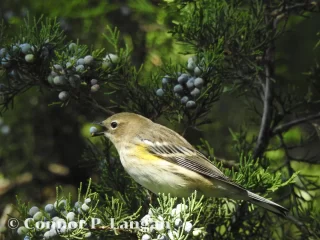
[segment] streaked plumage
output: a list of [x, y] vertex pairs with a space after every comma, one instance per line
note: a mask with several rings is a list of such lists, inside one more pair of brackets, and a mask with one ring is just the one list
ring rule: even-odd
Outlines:
[[202, 154], [198, 151], [180, 135], [170, 129], [158, 124], [154, 123], [150, 120], [139, 115], [131, 113], [120, 113], [112, 116], [101, 123], [107, 129], [103, 134], [112, 141], [118, 151], [122, 165], [132, 178], [140, 184], [155, 193], [169, 193], [173, 196], [182, 197], [188, 197], [196, 190], [207, 197], [224, 197], [241, 200], [246, 200], [280, 215], [285, 216], [288, 210], [281, 206], [271, 201], [257, 195], [247, 190], [235, 183], [227, 177]]

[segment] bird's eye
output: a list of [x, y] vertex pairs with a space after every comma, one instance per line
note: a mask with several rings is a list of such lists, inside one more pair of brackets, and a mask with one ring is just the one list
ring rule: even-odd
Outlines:
[[118, 123], [114, 121], [115, 122], [111, 122], [111, 126], [113, 129], [117, 128], [118, 124]]

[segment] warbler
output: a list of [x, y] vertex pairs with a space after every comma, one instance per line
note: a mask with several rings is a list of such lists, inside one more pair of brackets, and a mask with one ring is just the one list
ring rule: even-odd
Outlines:
[[92, 136], [97, 136], [104, 135], [113, 143], [119, 154], [121, 163], [129, 175], [137, 182], [144, 187], [156, 194], [161, 193], [170, 193], [171, 196], [182, 197], [189, 197], [195, 190], [201, 195], [208, 197], [222, 197], [240, 200], [245, 200], [264, 208], [272, 212], [282, 216], [286, 216], [288, 210], [282, 206], [249, 191], [234, 182], [226, 176], [206, 158], [203, 154], [198, 151], [180, 135], [174, 131], [166, 127], [156, 123], [138, 114], [124, 112], [113, 115], [100, 123], [105, 129], [103, 132], [98, 132], [92, 133]]

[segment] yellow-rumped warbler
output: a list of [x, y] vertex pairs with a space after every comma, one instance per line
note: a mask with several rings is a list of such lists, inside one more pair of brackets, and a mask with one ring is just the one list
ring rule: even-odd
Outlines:
[[202, 154], [198, 151], [181, 136], [172, 130], [161, 125], [155, 123], [143, 116], [131, 113], [121, 113], [111, 116], [100, 124], [105, 128], [105, 132], [93, 133], [93, 136], [105, 135], [115, 146], [120, 156], [120, 160], [124, 168], [133, 179], [144, 187], [156, 194], [161, 193], [169, 193], [173, 196], [180, 197], [188, 197], [196, 190], [199, 194], [208, 197], [223, 197], [241, 200], [246, 200], [282, 216], [286, 216], [288, 210], [277, 204], [253, 193], [233, 182], [227, 177]]

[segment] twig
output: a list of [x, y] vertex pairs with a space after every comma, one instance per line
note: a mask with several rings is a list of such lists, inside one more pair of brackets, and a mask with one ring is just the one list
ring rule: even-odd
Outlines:
[[[264, 63], [265, 71], [265, 85], [261, 80], [261, 84], [264, 91], [263, 100], [264, 104], [263, 105], [263, 113], [261, 121], [260, 129], [258, 137], [256, 146], [253, 153], [253, 158], [257, 158], [262, 155], [267, 146], [269, 142], [270, 136], [269, 137], [271, 122], [272, 124], [272, 117], [273, 113], [272, 104], [273, 100], [272, 87], [272, 77], [273, 73], [274, 55], [274, 41], [271, 41], [268, 47], [265, 52], [265, 65]], [[275, 34], [277, 26], [274, 19], [273, 22], [270, 26], [272, 34]], [[265, 21], [267, 24], [270, 20], [268, 13], [265, 16]], [[266, 9], [270, 8], [270, 1], [266, 1]]]
[[311, 1], [307, 0], [303, 3], [296, 3], [292, 5], [279, 8], [274, 10], [271, 14], [273, 16], [278, 16], [286, 12], [291, 12], [295, 10], [303, 10], [313, 12], [315, 7], [320, 6], [320, 2], [318, 1]]
[[293, 127], [300, 124], [313, 120], [318, 119], [320, 118], [320, 113], [316, 113], [318, 114], [315, 114], [308, 116], [296, 119], [290, 122], [280, 125], [273, 130], [271, 135], [273, 136], [288, 130]]
[[86, 99], [85, 99], [88, 103], [92, 104], [93, 107], [97, 109], [99, 109], [111, 116], [112, 115], [113, 115], [116, 113], [100, 105], [95, 99], [91, 100], [88, 98]]
[[[273, 114], [272, 107], [273, 96], [272, 91], [272, 84], [270, 68], [270, 62], [269, 60], [268, 62], [265, 66], [266, 78], [266, 82], [264, 86], [264, 99], [263, 114], [261, 122], [259, 134], [256, 147], [254, 151], [253, 157], [255, 158], [259, 157], [266, 147], [269, 141], [269, 131], [272, 120], [272, 112]], [[269, 48], [266, 53], [266, 57], [270, 60], [271, 56], [271, 48]]]

